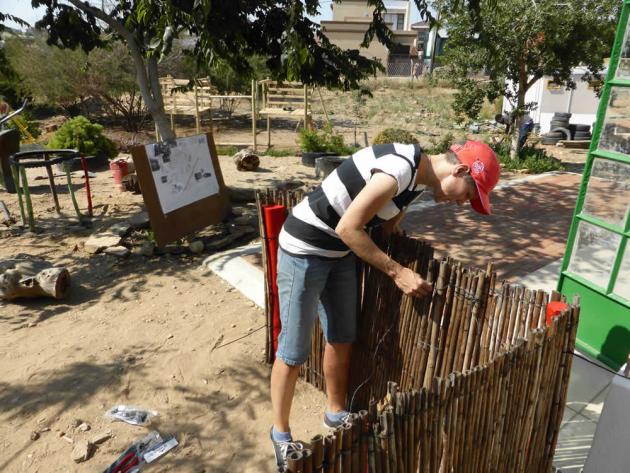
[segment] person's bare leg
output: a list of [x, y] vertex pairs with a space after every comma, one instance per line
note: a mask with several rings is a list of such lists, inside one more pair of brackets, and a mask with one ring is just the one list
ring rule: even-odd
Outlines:
[[292, 402], [294, 395], [295, 387], [300, 367], [288, 365], [283, 361], [276, 357], [272, 370], [271, 377], [271, 395], [273, 419], [273, 423], [277, 432], [289, 432], [289, 420]]
[[325, 348], [323, 365], [327, 396], [327, 412], [334, 413], [346, 410], [346, 400], [352, 343], [327, 343]]

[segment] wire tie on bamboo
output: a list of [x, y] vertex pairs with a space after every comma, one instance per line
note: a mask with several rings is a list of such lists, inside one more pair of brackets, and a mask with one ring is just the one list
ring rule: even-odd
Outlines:
[[427, 342], [425, 342], [421, 340], [417, 340], [415, 344], [416, 346], [427, 349], [432, 349], [437, 350], [435, 351], [439, 353], [443, 350], [437, 345], [433, 345]]

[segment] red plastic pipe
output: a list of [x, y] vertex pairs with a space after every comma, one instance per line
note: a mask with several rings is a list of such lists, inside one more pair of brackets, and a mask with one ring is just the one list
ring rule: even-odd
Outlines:
[[273, 337], [273, 356], [274, 360], [278, 345], [278, 338], [281, 328], [278, 291], [277, 282], [277, 266], [278, 238], [286, 217], [286, 208], [282, 205], [262, 205], [263, 210], [265, 231], [264, 237], [267, 243], [267, 285], [272, 309], [271, 326]]
[[563, 311], [569, 307], [567, 303], [559, 301], [552, 301], [547, 304], [546, 313], [546, 322], [547, 326], [550, 326], [553, 318], [559, 316]]

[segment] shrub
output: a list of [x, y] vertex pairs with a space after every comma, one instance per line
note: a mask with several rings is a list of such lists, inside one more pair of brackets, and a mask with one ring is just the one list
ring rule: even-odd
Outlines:
[[547, 154], [545, 150], [529, 146], [523, 147], [516, 159], [510, 159], [510, 148], [509, 143], [502, 143], [493, 147], [493, 148], [501, 164], [502, 169], [510, 171], [524, 171], [531, 174], [538, 174], [553, 171], [564, 170], [565, 166], [556, 158]]
[[113, 158], [117, 155], [117, 151], [113, 142], [103, 135], [103, 126], [92, 123], [83, 116], [77, 116], [63, 124], [48, 143], [47, 147], [53, 149], [75, 149], [87, 155], [93, 155], [103, 153], [109, 159]]
[[403, 143], [404, 144], [419, 144], [418, 140], [409, 132], [405, 130], [396, 128], [387, 128], [379, 133], [373, 140], [373, 144]]
[[302, 151], [307, 152], [332, 152], [339, 155], [344, 155], [354, 153], [354, 148], [345, 145], [343, 136], [333, 132], [331, 124], [327, 124], [320, 133], [314, 129], [302, 128], [299, 133], [298, 141]]
[[455, 140], [455, 136], [449, 132], [443, 136], [438, 140], [433, 138], [430, 140], [431, 146], [425, 151], [429, 154], [438, 154], [445, 153], [453, 144]]

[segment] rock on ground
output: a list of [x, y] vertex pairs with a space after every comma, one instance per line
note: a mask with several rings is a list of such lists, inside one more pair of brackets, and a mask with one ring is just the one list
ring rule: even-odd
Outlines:
[[88, 460], [93, 452], [94, 447], [91, 443], [86, 440], [79, 440], [75, 445], [71, 455], [72, 460], [78, 463]]
[[120, 245], [121, 237], [115, 234], [108, 232], [104, 232], [102, 233], [94, 234], [85, 242], [84, 247], [85, 251], [89, 253], [93, 254], [97, 253], [106, 248]]

